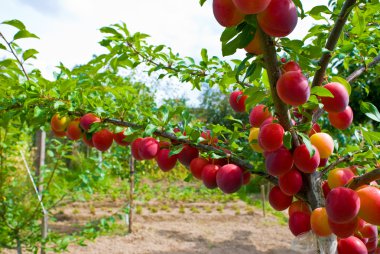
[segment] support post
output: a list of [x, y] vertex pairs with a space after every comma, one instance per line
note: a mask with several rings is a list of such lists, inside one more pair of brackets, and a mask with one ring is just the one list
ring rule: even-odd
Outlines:
[[261, 185], [261, 189], [262, 203], [263, 212], [263, 216], [266, 217], [265, 200], [266, 200], [265, 195], [266, 197], [265, 190], [265, 185]]
[[133, 209], [134, 203], [133, 205], [134, 195], [134, 175], [135, 173], [134, 160], [133, 156], [130, 156], [129, 164], [130, 168], [130, 172], [129, 181], [130, 185], [129, 198], [129, 208], [128, 227], [128, 232], [131, 233], [132, 233], [133, 218]]
[[[46, 132], [42, 130], [38, 130], [36, 134], [37, 146], [36, 167], [36, 175], [38, 183], [38, 192], [42, 200], [43, 184], [43, 173], [42, 171], [45, 164], [46, 144]], [[43, 217], [41, 221], [41, 237], [42, 241], [41, 248], [41, 254], [45, 254], [46, 253], [45, 249], [45, 245], [44, 241], [47, 239], [48, 231], [48, 215], [47, 211], [43, 208]]]

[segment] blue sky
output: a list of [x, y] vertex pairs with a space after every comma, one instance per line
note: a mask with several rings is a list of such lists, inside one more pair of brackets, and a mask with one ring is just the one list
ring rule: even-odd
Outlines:
[[[19, 19], [24, 22], [28, 29], [39, 36], [41, 40], [24, 40], [21, 46], [29, 48], [33, 47], [39, 51], [38, 58], [32, 63], [43, 72], [44, 76], [51, 78], [56, 65], [62, 62], [68, 67], [87, 62], [93, 54], [103, 53], [102, 48], [98, 43], [102, 38], [99, 31], [100, 27], [124, 21], [132, 32], [140, 31], [151, 35], [150, 42], [154, 44], [165, 44], [173, 48], [174, 52], [178, 52], [183, 56], [198, 57], [202, 48], [207, 48], [210, 55], [221, 56], [219, 38], [223, 29], [214, 19], [210, 0], [206, 2], [205, 6], [201, 7], [198, 0], [75, 0], [0, 0], [1, 5], [0, 12], [1, 21], [12, 19]], [[312, 24], [309, 20], [299, 22], [295, 31], [290, 35], [294, 38], [301, 38]], [[304, 1], [305, 9], [311, 9], [311, 1]], [[245, 56], [242, 50], [233, 57], [237, 58]], [[2, 25], [0, 29], [7, 34], [6, 26]], [[324, 0], [318, 4], [325, 4], [328, 0]], [[185, 90], [189, 90], [188, 85]]]

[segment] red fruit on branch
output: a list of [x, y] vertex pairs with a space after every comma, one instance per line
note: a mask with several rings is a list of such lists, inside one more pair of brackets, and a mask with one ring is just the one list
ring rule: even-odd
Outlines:
[[255, 1], [249, 0], [233, 0], [233, 2], [239, 11], [240, 11], [245, 14], [256, 14], [265, 10], [268, 6], [271, 0], [253, 0]]
[[266, 106], [262, 104], [259, 104], [252, 109], [249, 116], [249, 121], [252, 127], [256, 127], [257, 128], [261, 126], [265, 120], [266, 120], [271, 117], [271, 113], [270, 112]]
[[281, 176], [285, 174], [291, 170], [293, 166], [293, 157], [289, 150], [287, 150], [287, 149], [283, 147], [273, 152], [268, 153], [266, 156], [265, 161], [266, 169], [269, 174], [273, 176]]
[[294, 163], [299, 170], [305, 173], [311, 173], [315, 172], [319, 165], [320, 161], [320, 156], [318, 151], [316, 147], [312, 146], [314, 150], [314, 154], [312, 157], [311, 155], [305, 144], [301, 144], [303, 145], [297, 147], [294, 152], [293, 155]]
[[258, 140], [259, 144], [264, 150], [269, 152], [277, 150], [283, 145], [283, 139], [285, 131], [281, 125], [276, 123], [272, 123], [264, 125], [260, 129]]
[[58, 134], [66, 131], [67, 125], [68, 125], [70, 120], [68, 117], [64, 116], [60, 116], [59, 114], [56, 114], [52, 117], [51, 122], [51, 127], [53, 131]]
[[220, 168], [220, 166], [219, 165], [211, 164], [207, 164], [207, 165], [203, 167], [202, 173], [201, 177], [204, 184], [207, 188], [212, 189], [213, 189], [218, 187], [217, 183], [216, 178], [217, 173]]
[[278, 211], [282, 211], [286, 209], [291, 205], [293, 198], [293, 196], [286, 195], [286, 194], [281, 191], [281, 189], [277, 186], [275, 186], [270, 190], [269, 195], [269, 202], [272, 207], [276, 210]]
[[276, 87], [278, 95], [283, 102], [290, 105], [294, 106], [298, 106], [303, 104], [307, 102], [310, 96], [310, 89], [308, 81], [304, 75], [299, 71], [290, 71], [286, 72], [278, 79]]
[[142, 139], [139, 144], [138, 149], [139, 154], [142, 159], [147, 160], [153, 159], [157, 154], [159, 150], [159, 144], [157, 140], [151, 137], [146, 137]]
[[[348, 188], [342, 187], [338, 187], [331, 190], [326, 199], [326, 210], [330, 220], [335, 223], [341, 223], [339, 224], [347, 223], [351, 221], [358, 215], [360, 207], [360, 200], [358, 194], [353, 190]], [[344, 200], [344, 202], [341, 201]]]
[[347, 129], [352, 124], [353, 120], [353, 112], [350, 106], [347, 106], [345, 110], [337, 113], [331, 112], [328, 113], [328, 118], [332, 126], [338, 129], [343, 130]]
[[83, 142], [89, 147], [94, 147], [94, 145], [92, 139], [87, 137], [87, 136], [86, 132], [82, 137]]
[[209, 162], [207, 159], [198, 157], [200, 158], [195, 158], [191, 161], [190, 166], [190, 170], [193, 176], [198, 179], [202, 180], [202, 175], [203, 167], [209, 164]]
[[320, 97], [320, 99], [323, 105], [325, 110], [330, 113], [330, 112], [334, 112], [336, 113], [344, 111], [347, 107], [349, 102], [349, 96], [346, 88], [341, 84], [336, 82], [326, 84], [324, 87], [332, 93], [333, 97]]
[[305, 233], [311, 230], [310, 218], [310, 214], [302, 212], [297, 212], [299, 211], [295, 212], [289, 217], [289, 223], [288, 221], [290, 231], [291, 231], [294, 236], [297, 236], [303, 233]]
[[293, 168], [290, 171], [279, 177], [279, 186], [282, 191], [286, 194], [290, 196], [297, 194], [300, 190], [302, 186], [303, 182], [301, 173], [297, 170]]
[[140, 142], [141, 142], [143, 138], [136, 138], [131, 144], [131, 153], [134, 158], [139, 161], [143, 160], [143, 159], [139, 153], [139, 148]]
[[243, 21], [245, 15], [237, 9], [235, 5], [233, 4], [232, 0], [213, 0], [213, 12], [216, 19], [220, 25], [226, 27], [230, 27], [238, 25], [239, 23]]
[[175, 155], [169, 156], [170, 152], [170, 150], [165, 148], [160, 150], [159, 151], [155, 159], [160, 169], [165, 172], [169, 171], [175, 167], [177, 160], [177, 155]]
[[80, 122], [79, 119], [75, 119], [68, 124], [66, 133], [68, 138], [72, 140], [78, 140], [80, 139], [82, 135], [82, 131], [79, 126]]
[[97, 122], [101, 122], [100, 118], [95, 115], [96, 114], [90, 113], [88, 113], [86, 114], [80, 118], [80, 125], [83, 130], [88, 131], [93, 123]]
[[244, 92], [240, 91], [235, 91], [230, 94], [230, 96], [229, 101], [230, 105], [235, 112], [237, 112], [242, 113], [240, 112], [245, 112], [245, 102], [247, 98], [247, 96], [242, 93]]
[[217, 171], [216, 177], [216, 181], [219, 188], [225, 193], [233, 193], [239, 190], [241, 187], [243, 183], [243, 173], [242, 169], [238, 166], [234, 164], [227, 164], [223, 166]]
[[296, 71], [300, 72], [302, 71], [300, 66], [294, 61], [290, 61], [286, 63], [282, 66], [282, 71], [285, 72]]
[[114, 133], [114, 137], [113, 135], [114, 140], [118, 145], [123, 146], [127, 146], [131, 143], [127, 141], [124, 140], [128, 137], [125, 134], [124, 136], [125, 129], [117, 133]]
[[337, 251], [338, 249], [338, 254], [367, 254], [368, 252], [366, 247], [362, 241], [356, 237], [354, 236], [350, 236], [350, 237], [338, 240], [338, 244]]
[[293, 2], [294, 1], [288, 0], [272, 0], [268, 6], [264, 11], [257, 14], [257, 20], [260, 26], [265, 33], [270, 36], [277, 37], [284, 37], [288, 35], [293, 31], [297, 24], [298, 18], [296, 7]]
[[108, 150], [111, 146], [113, 142], [113, 133], [106, 129], [102, 129], [102, 130], [95, 132], [92, 137], [92, 141], [94, 145], [94, 147], [100, 151], [104, 151]]
[[178, 159], [182, 165], [183, 164], [185, 167], [189, 167], [190, 164], [193, 159], [198, 157], [199, 155], [199, 151], [194, 147], [188, 145], [184, 145], [183, 149], [182, 150], [178, 155]]
[[246, 46], [244, 48], [246, 52], [256, 55], [260, 55], [264, 53], [263, 50], [263, 46], [262, 48], [260, 34], [257, 32], [256, 32], [251, 42]]

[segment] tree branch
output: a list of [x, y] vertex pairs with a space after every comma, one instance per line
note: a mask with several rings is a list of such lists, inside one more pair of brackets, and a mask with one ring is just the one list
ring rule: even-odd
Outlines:
[[333, 169], [340, 164], [344, 162], [347, 162], [351, 160], [354, 154], [349, 154], [351, 155], [347, 155], [340, 158], [334, 162], [327, 166], [321, 171], [321, 175], [325, 175], [326, 174], [331, 170]]
[[376, 169], [357, 177], [355, 177], [345, 186], [352, 189], [356, 189], [361, 186], [367, 184], [368, 184], [373, 181], [380, 179], [380, 168], [376, 168]]
[[[178, 138], [174, 133], [169, 133], [161, 130], [157, 130], [153, 133], [157, 136], [163, 137], [172, 140], [174, 140], [180, 143], [189, 145], [198, 149], [202, 151], [210, 151], [220, 155], [224, 155], [229, 158], [229, 161], [237, 165], [243, 169], [250, 171], [253, 174], [263, 177], [274, 184], [278, 184], [277, 178], [274, 177], [264, 172], [258, 171], [254, 171], [252, 164], [236, 156], [230, 154], [226, 154], [226, 152], [213, 146], [202, 144], [194, 144], [191, 140]], [[135, 129], [144, 129], [144, 127], [140, 125], [116, 119], [107, 118], [102, 120], [102, 122], [109, 123], [119, 126], [128, 127]]]
[[263, 44], [264, 56], [265, 68], [266, 68], [270, 84], [270, 90], [275, 109], [276, 114], [279, 119], [280, 123], [286, 131], [290, 131], [292, 135], [292, 138], [294, 146], [299, 146], [300, 144], [297, 133], [295, 131], [292, 127], [291, 117], [289, 112], [288, 107], [279, 97], [277, 93], [276, 86], [278, 80], [281, 74], [280, 70], [278, 67], [278, 63], [275, 45], [273, 39], [269, 36], [264, 33], [260, 27], [257, 27], [257, 32], [260, 32], [261, 41], [262, 46]]
[[378, 56], [374, 58], [372, 62], [370, 62], [367, 66], [363, 66], [356, 70], [347, 77], [346, 80], [350, 83], [352, 82], [358, 77], [370, 68], [374, 66], [380, 62], [380, 55], [378, 55]]
[[29, 76], [26, 71], [24, 67], [22, 62], [20, 60], [17, 55], [14, 51], [11, 45], [12, 44], [8, 42], [4, 35], [0, 32], [0, 38], [1, 36], [4, 41], [5, 41], [8, 46], [10, 51], [15, 58], [19, 64], [21, 68], [21, 69], [29, 83], [30, 83], [30, 79]]
[[353, 6], [356, 2], [356, 0], [346, 0], [331, 32], [326, 43], [325, 48], [329, 51], [324, 53], [320, 59], [318, 66], [320, 67], [316, 72], [313, 79], [312, 87], [317, 86], [321, 86], [325, 75], [328, 64], [332, 56], [331, 53], [334, 49], [341, 34], [344, 26], [352, 9]]

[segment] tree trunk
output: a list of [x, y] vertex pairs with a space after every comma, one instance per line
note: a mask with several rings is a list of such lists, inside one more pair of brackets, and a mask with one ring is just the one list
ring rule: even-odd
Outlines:
[[[313, 210], [319, 207], [325, 207], [325, 200], [321, 186], [322, 179], [321, 177], [321, 173], [317, 171], [307, 176], [307, 182], [308, 190], [307, 197], [312, 209]], [[320, 254], [336, 254], [337, 243], [336, 236], [332, 234], [327, 237], [317, 237], [317, 242], [318, 250]]]

